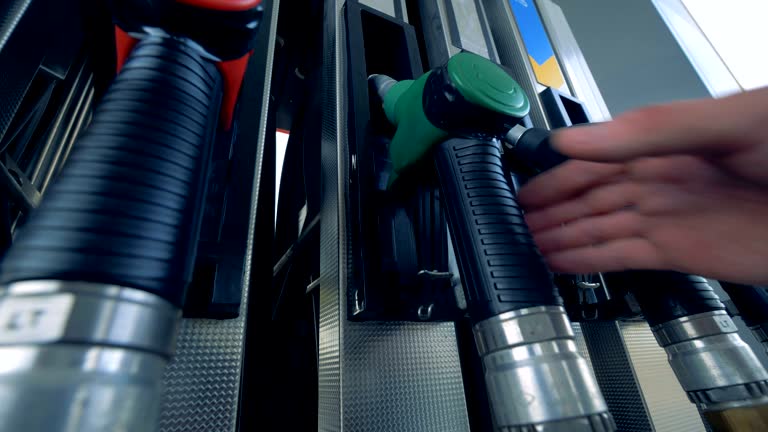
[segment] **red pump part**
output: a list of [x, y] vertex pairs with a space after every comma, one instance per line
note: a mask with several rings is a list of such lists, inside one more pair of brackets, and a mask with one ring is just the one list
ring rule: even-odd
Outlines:
[[[250, 21], [250, 18], [243, 19], [238, 17], [252, 17], [253, 11], [260, 10], [261, 0], [176, 0], [175, 3], [179, 5], [180, 10], [185, 10], [186, 17], [190, 16], [188, 11], [195, 10], [195, 22], [199, 22], [201, 14], [207, 19], [206, 11], [210, 11], [211, 24], [227, 22], [230, 30], [233, 22], [237, 22], [234, 28]], [[218, 62], [216, 66], [222, 75], [223, 83], [223, 95], [220, 113], [220, 124], [223, 129], [228, 130], [232, 127], [235, 107], [248, 63], [253, 50], [248, 49], [247, 51], [239, 51], [242, 55], [236, 58], [230, 57]], [[117, 72], [119, 72], [138, 40], [116, 24], [115, 29], [115, 36], [117, 60]], [[234, 43], [238, 45], [231, 46], [242, 46], [243, 36], [238, 36]], [[195, 37], [182, 30], [181, 36], [192, 36], [192, 39], [202, 43]], [[246, 34], [253, 34], [253, 28], [249, 26]], [[179, 22], [175, 19], [169, 19], [166, 23]], [[215, 34], [224, 33], [211, 30]], [[234, 48], [238, 51], [242, 48]], [[219, 43], [219, 47], [223, 46]]]
[[244, 77], [248, 62], [252, 53], [250, 52], [240, 58], [234, 60], [218, 62], [216, 66], [222, 75], [224, 89], [220, 114], [220, 121], [221, 125], [225, 130], [229, 130], [232, 126], [235, 106]]
[[128, 56], [139, 40], [133, 37], [116, 25], [115, 26], [116, 59], [116, 72], [119, 73], [128, 57]]

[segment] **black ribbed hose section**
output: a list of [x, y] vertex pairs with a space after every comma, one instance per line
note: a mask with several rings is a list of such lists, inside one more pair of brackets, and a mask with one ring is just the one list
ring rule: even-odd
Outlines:
[[720, 281], [720, 285], [726, 292], [738, 310], [740, 315], [748, 327], [752, 327], [763, 323], [768, 322], [768, 288], [761, 286], [757, 286], [745, 285], [728, 282]]
[[221, 94], [221, 78], [214, 64], [203, 59], [193, 48], [178, 40], [154, 37], [140, 41], [95, 112], [93, 123], [76, 143], [71, 156], [59, 177], [18, 235], [2, 264], [0, 283], [28, 280], [65, 280], [120, 285], [154, 293], [180, 306], [192, 274], [204, 201], [205, 180], [211, 142], [215, 130]]
[[668, 271], [628, 271], [619, 273], [603, 274], [608, 286], [622, 287], [629, 290], [635, 297], [649, 325], [653, 326], [683, 317], [711, 311], [725, 310], [725, 306], [704, 277]]
[[448, 140], [441, 144], [436, 151], [436, 165], [455, 251], [463, 285], [468, 298], [469, 313], [475, 323], [502, 313], [527, 307], [561, 305], [561, 300], [552, 281], [552, 277], [534, 243], [514, 194], [504, 173], [499, 147], [496, 143], [482, 140], [457, 138]]

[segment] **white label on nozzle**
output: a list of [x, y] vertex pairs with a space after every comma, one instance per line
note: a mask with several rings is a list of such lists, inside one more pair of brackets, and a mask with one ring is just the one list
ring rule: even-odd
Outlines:
[[74, 295], [67, 293], [61, 293], [49, 296], [10, 297], [0, 300], [0, 344], [7, 344], [47, 342], [54, 341], [61, 338], [64, 334], [74, 301]]

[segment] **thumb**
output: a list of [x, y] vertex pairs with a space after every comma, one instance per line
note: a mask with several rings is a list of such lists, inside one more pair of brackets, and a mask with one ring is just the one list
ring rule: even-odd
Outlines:
[[709, 99], [679, 102], [639, 109], [620, 115], [613, 121], [589, 126], [564, 129], [553, 134], [553, 144], [556, 149], [573, 158], [602, 162], [624, 162], [635, 158], [678, 154], [721, 155], [741, 151], [753, 144], [754, 130], [768, 123], [768, 88], [719, 99]]

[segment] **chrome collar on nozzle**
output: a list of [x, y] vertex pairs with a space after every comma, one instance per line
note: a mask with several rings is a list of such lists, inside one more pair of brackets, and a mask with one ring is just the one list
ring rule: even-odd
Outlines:
[[541, 306], [507, 312], [477, 323], [474, 327], [475, 338], [484, 366], [489, 399], [496, 430], [507, 432], [539, 431], [544, 432], [599, 432], [615, 430], [615, 425], [588, 365], [578, 352], [574, 339], [574, 334], [564, 309], [556, 306]]
[[173, 353], [177, 328], [181, 314], [178, 308], [156, 295], [140, 290], [110, 285], [50, 280], [15, 282], [0, 290], [0, 386], [0, 431], [82, 431], [87, 432], [155, 430], [160, 412], [162, 380], [166, 364]]
[[768, 373], [749, 346], [741, 339], [737, 332], [737, 327], [725, 311], [712, 311], [684, 317], [655, 326], [652, 330], [658, 342], [666, 350], [671, 367], [691, 401], [696, 404], [704, 411], [715, 411], [736, 407], [758, 406], [768, 403]]

